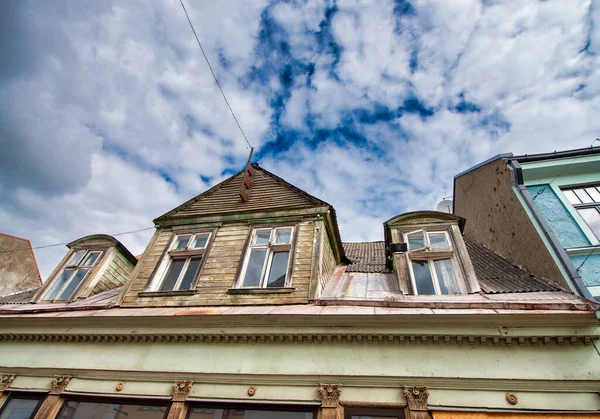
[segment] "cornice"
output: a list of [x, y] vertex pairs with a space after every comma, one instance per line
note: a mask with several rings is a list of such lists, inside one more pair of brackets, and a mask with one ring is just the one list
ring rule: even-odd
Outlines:
[[532, 345], [542, 347], [552, 345], [590, 345], [598, 336], [584, 336], [580, 335], [564, 336], [502, 336], [460, 335], [376, 334], [354, 333], [295, 333], [291, 334], [277, 333], [272, 334], [266, 333], [227, 334], [220, 333], [182, 334], [157, 333], [147, 334], [109, 334], [35, 333], [5, 333], [0, 335], [0, 342], [30, 342], [105, 343], [189, 343], [272, 344], [276, 343], [297, 344], [323, 344], [346, 343], [385, 344], [428, 344], [437, 345], [452, 344], [502, 346], [513, 346]]

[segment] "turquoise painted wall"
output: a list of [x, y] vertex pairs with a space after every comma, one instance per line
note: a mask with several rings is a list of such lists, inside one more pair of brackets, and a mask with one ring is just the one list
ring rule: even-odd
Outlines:
[[[585, 262], [580, 270], [580, 274], [584, 282], [588, 286], [600, 286], [600, 254], [596, 254], [590, 256]], [[587, 257], [585, 254], [581, 256], [570, 256], [571, 260], [576, 269], [578, 268]]]
[[575, 220], [568, 211], [549, 185], [537, 185], [526, 187], [533, 198], [541, 189], [546, 188], [543, 193], [537, 195], [535, 202], [564, 248], [581, 247], [592, 245], [591, 244]]

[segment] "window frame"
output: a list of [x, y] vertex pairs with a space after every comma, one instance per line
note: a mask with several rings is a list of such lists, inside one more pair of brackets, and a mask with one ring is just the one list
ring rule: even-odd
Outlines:
[[344, 419], [350, 419], [354, 416], [369, 416], [377, 418], [378, 417], [394, 417], [398, 419], [403, 419], [406, 417], [405, 413], [406, 407], [391, 408], [389, 407], [344, 407]]
[[34, 418], [39, 410], [42, 404], [46, 397], [47, 393], [26, 392], [18, 391], [9, 391], [8, 395], [4, 401], [0, 403], [0, 418], [9, 405], [11, 400], [14, 398], [35, 400], [39, 400], [35, 408], [29, 418]]
[[[575, 185], [567, 186], [562, 186], [559, 188], [565, 199], [576, 212], [582, 223], [584, 225], [588, 228], [592, 235], [598, 241], [600, 241], [600, 229], [598, 235], [587, 221], [580, 211], [584, 209], [595, 209], [598, 214], [599, 219], [600, 217], [600, 201], [596, 201], [594, 197], [585, 190], [594, 188], [600, 195], [600, 183], [594, 183], [592, 184]], [[575, 190], [583, 189], [585, 193], [593, 202], [584, 203]], [[572, 192], [577, 198], [581, 202], [577, 204], [572, 202], [569, 196], [566, 192]]]
[[[166, 419], [172, 406], [172, 402], [169, 400], [157, 398], [151, 398], [147, 399], [141, 398], [106, 396], [97, 396], [99, 397], [83, 395], [82, 396], [72, 395], [68, 395], [60, 408], [53, 417], [57, 419], [60, 419], [60, 416], [68, 406], [68, 402], [86, 403], [132, 405], [151, 407], [165, 407], [165, 413], [162, 419]], [[148, 406], [148, 402], [152, 403], [152, 406]]]
[[[217, 233], [217, 229], [202, 229], [200, 230], [189, 230], [173, 232], [168, 244], [165, 248], [161, 257], [152, 275], [145, 292], [158, 293], [178, 293], [193, 292], [196, 287], [215, 237]], [[184, 264], [173, 286], [173, 290], [161, 290], [172, 269], [174, 264], [178, 260], [185, 260]], [[201, 260], [194, 278], [191, 280], [189, 289], [178, 289], [182, 282], [187, 272], [188, 267], [192, 260], [197, 258], [201, 258]], [[209, 235], [204, 248], [190, 248], [189, 245], [195, 241], [196, 235], [207, 234]], [[190, 235], [187, 247], [183, 249], [175, 249], [179, 237]]]
[[214, 410], [218, 409], [227, 410], [243, 410], [266, 411], [290, 412], [301, 413], [307, 413], [312, 414], [312, 419], [317, 419], [318, 415], [319, 407], [315, 405], [274, 404], [256, 403], [231, 402], [233, 403], [217, 402], [212, 402], [190, 401], [188, 411], [186, 414], [185, 418], [188, 419], [192, 416], [192, 409], [210, 409]]
[[[245, 245], [242, 259], [233, 289], [238, 290], [275, 290], [292, 287], [292, 277], [293, 263], [295, 254], [298, 226], [295, 224], [285, 224], [283, 225], [263, 225], [253, 226], [250, 230]], [[260, 277], [258, 286], [242, 286], [246, 274], [252, 249], [261, 249], [263, 248], [267, 250]], [[268, 277], [271, 268], [274, 255], [286, 251], [288, 252], [288, 258], [286, 270], [286, 278], [283, 287], [267, 287], [268, 283]], [[291, 229], [290, 240], [288, 243], [273, 243], [276, 231], [280, 229]], [[268, 243], [260, 244], [253, 244], [255, 233], [260, 230], [271, 230]]]
[[[409, 277], [410, 290], [412, 295], [419, 296], [434, 296], [438, 297], [443, 296], [464, 295], [469, 293], [467, 284], [460, 266], [457, 260], [457, 245], [454, 241], [454, 237], [451, 231], [451, 226], [421, 226], [411, 228], [397, 229], [401, 240], [407, 244], [407, 250], [405, 253], [405, 261]], [[454, 271], [454, 276], [461, 294], [442, 294], [440, 288], [440, 282], [436, 271], [434, 262], [441, 260], [450, 260]], [[413, 261], [426, 261], [427, 263], [435, 294], [419, 294], [412, 264]], [[409, 245], [408, 236], [418, 232], [423, 232], [424, 241], [425, 247], [411, 250]], [[432, 248], [429, 234], [444, 233], [449, 248]]]
[[[107, 253], [105, 248], [88, 247], [83, 249], [73, 249], [68, 253], [68, 257], [58, 272], [56, 272], [48, 283], [38, 301], [47, 303], [58, 302], [68, 302], [76, 298], [81, 289], [83, 288], [90, 278], [93, 271], [101, 262], [105, 254]], [[67, 288], [80, 269], [87, 269], [86, 273], [72, 292], [66, 299], [58, 299]], [[54, 288], [54, 286], [64, 272], [69, 269], [73, 270], [73, 272], [61, 287], [57, 290], [55, 299], [45, 299], [48, 292]], [[92, 253], [98, 253], [98, 255], [91, 265], [85, 265], [84, 262]], [[74, 265], [72, 262], [75, 256], [80, 253], [84, 254]]]

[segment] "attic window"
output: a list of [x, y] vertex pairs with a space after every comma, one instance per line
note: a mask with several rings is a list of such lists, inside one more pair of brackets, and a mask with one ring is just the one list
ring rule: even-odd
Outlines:
[[238, 288], [281, 288], [289, 285], [290, 271], [291, 266], [290, 259], [294, 229], [293, 227], [280, 227], [276, 228], [262, 228], [253, 230], [240, 277]]
[[48, 301], [65, 301], [71, 299], [80, 285], [100, 258], [103, 252], [94, 250], [77, 250], [72, 254], [60, 272], [56, 275], [44, 294], [41, 300]]
[[411, 288], [416, 295], [443, 295], [464, 293], [464, 286], [458, 276], [452, 243], [449, 233], [445, 230], [436, 230], [421, 229], [403, 233], [409, 249], [406, 253], [408, 269], [410, 274]]
[[199, 275], [212, 233], [210, 232], [200, 232], [198, 233], [188, 233], [175, 236], [167, 256], [163, 264], [166, 268], [165, 273], [159, 286], [157, 291], [180, 291], [192, 289], [195, 282]]

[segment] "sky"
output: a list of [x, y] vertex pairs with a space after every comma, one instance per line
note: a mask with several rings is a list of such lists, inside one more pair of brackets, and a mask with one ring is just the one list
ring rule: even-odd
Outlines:
[[[590, 146], [600, 133], [600, 0], [504, 0], [289, 1], [183, 0], [215, 72], [255, 152], [253, 161], [336, 208], [343, 241], [383, 240], [382, 222], [407, 210], [434, 209], [439, 201], [451, 195], [454, 175], [498, 153], [526, 154]], [[71, 0], [7, 0], [0, 2], [0, 231], [30, 239], [34, 247], [68, 242], [92, 233], [112, 234], [152, 227], [152, 220], [244, 168], [249, 151], [207, 67], [178, 0]], [[46, 279], [68, 249], [63, 246], [35, 250], [42, 277]], [[117, 237], [135, 254], [142, 253], [152, 234], [152, 230]]]

